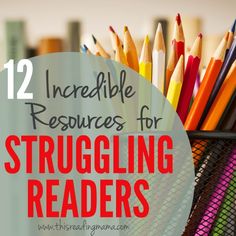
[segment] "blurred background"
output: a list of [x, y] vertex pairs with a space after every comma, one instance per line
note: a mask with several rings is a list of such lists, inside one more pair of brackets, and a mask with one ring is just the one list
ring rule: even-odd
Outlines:
[[84, 1], [80, 0], [53, 0], [49, 1], [45, 0], [38, 1], [32, 0], [0, 0], [0, 61], [1, 69], [4, 62], [13, 56], [17, 59], [23, 56], [12, 55], [13, 51], [19, 49], [19, 45], [8, 45], [15, 44], [19, 40], [24, 44], [20, 46], [21, 54], [26, 46], [26, 52], [27, 57], [42, 54], [49, 49], [41, 49], [47, 41], [39, 41], [43, 38], [47, 38], [61, 39], [63, 45], [58, 45], [58, 40], [54, 41], [54, 50], [73, 51], [79, 50], [78, 45], [85, 43], [92, 51], [94, 50], [91, 35], [93, 33], [107, 51], [111, 51], [111, 46], [108, 28], [111, 24], [122, 38], [124, 24], [128, 26], [136, 42], [139, 50], [145, 34], [149, 34], [152, 40], [158, 21], [166, 22], [165, 30], [167, 35], [166, 40], [167, 49], [170, 44], [172, 25], [178, 11], [182, 16], [187, 48], [191, 46], [198, 33], [202, 31], [204, 38], [204, 57], [203, 64], [206, 64], [223, 34], [230, 28], [235, 18], [236, 0], [190, 0], [161, 0], [129, 1], [125, 0], [115, 1], [104, 0], [94, 1], [88, 0]]

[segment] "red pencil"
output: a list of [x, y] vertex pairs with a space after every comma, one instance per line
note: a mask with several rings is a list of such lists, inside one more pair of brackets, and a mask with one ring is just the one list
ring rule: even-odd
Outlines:
[[182, 54], [184, 58], [185, 50], [185, 41], [183, 29], [180, 14], [177, 14], [174, 28], [174, 32], [173, 37], [172, 44], [175, 44], [176, 56], [176, 61], [177, 59], [177, 62]]
[[202, 44], [202, 34], [199, 34], [193, 45], [191, 49], [186, 68], [184, 76], [184, 79], [180, 96], [177, 111], [178, 114], [183, 123], [184, 123], [187, 117], [189, 106], [193, 92], [194, 86], [197, 76], [200, 62], [201, 58]]
[[226, 49], [228, 37], [228, 32], [227, 32], [217, 48], [209, 63], [197, 94], [192, 105], [185, 122], [184, 126], [186, 130], [194, 130], [197, 128], [198, 124], [206, 106], [208, 100], [211, 94], [213, 88], [216, 81], [224, 60]]

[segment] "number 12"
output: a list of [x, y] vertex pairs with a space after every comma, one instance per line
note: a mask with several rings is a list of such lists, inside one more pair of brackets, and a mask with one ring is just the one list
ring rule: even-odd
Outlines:
[[[17, 99], [33, 99], [33, 93], [27, 93], [26, 90], [29, 84], [32, 77], [33, 71], [33, 66], [31, 61], [27, 59], [21, 59], [17, 64], [17, 72], [24, 72], [24, 67], [26, 67], [26, 71], [24, 80], [22, 84], [17, 92]], [[14, 99], [14, 61], [15, 60], [11, 59], [3, 66], [7, 69], [8, 74], [7, 79], [8, 77], [8, 99]]]

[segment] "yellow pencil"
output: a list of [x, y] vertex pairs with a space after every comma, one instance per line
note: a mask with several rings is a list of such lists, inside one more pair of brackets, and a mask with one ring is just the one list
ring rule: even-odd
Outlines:
[[139, 73], [149, 81], [153, 80], [152, 79], [152, 69], [151, 56], [150, 43], [148, 35], [145, 38], [142, 49], [139, 64]]
[[125, 54], [128, 65], [128, 66], [137, 72], [139, 72], [139, 65], [138, 56], [135, 44], [129, 31], [127, 26], [125, 26], [124, 29], [124, 54]]
[[177, 109], [178, 102], [182, 86], [183, 80], [183, 68], [184, 60], [183, 55], [181, 55], [173, 73], [171, 77], [169, 86], [166, 98], [168, 99], [168, 100], [172, 105], [175, 110]]

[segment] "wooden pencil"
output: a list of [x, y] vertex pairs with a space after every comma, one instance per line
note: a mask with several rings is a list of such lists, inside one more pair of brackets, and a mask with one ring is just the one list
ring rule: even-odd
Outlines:
[[112, 26], [109, 26], [109, 29], [111, 41], [112, 48], [115, 53], [116, 47], [116, 35], [118, 37], [123, 48], [123, 44], [122, 41]]
[[232, 129], [233, 132], [236, 132], [236, 120], [235, 122]]
[[165, 95], [167, 94], [170, 81], [170, 79], [172, 75], [174, 70], [177, 63], [175, 51], [175, 45], [173, 44], [172, 43], [170, 51], [170, 55], [168, 61], [166, 69], [166, 73], [165, 88]]
[[225, 55], [228, 37], [228, 31], [225, 36], [223, 38], [221, 42], [210, 61], [210, 62], [206, 70], [204, 77], [197, 94], [191, 107], [191, 108], [184, 125], [186, 130], [195, 130], [197, 127], [208, 100], [218, 75], [222, 66]]
[[88, 47], [84, 44], [82, 45], [81, 46], [81, 52], [86, 54], [91, 55], [92, 54]]
[[152, 84], [156, 87], [164, 94], [165, 86], [165, 54], [166, 52], [164, 38], [161, 24], [159, 23], [156, 31], [153, 48], [152, 55]]
[[232, 130], [233, 126], [236, 121], [236, 91], [235, 91], [232, 97], [225, 115], [224, 118], [219, 126], [216, 128], [220, 130], [225, 130], [229, 131]]
[[187, 64], [186, 69], [184, 74], [184, 78], [181, 92], [178, 105], [177, 112], [179, 116], [183, 123], [185, 122], [188, 112], [189, 107], [193, 93], [193, 91], [197, 76], [201, 58], [202, 46], [202, 34], [199, 34], [193, 45], [189, 55]]
[[97, 51], [102, 57], [106, 58], [110, 58], [110, 56], [101, 45], [95, 37], [96, 36], [92, 35], [93, 41], [97, 50]]
[[172, 43], [173, 44], [175, 45], [176, 61], [177, 59], [177, 62], [182, 54], [184, 58], [185, 50], [185, 41], [183, 29], [182, 24], [181, 18], [180, 14], [177, 14], [174, 29], [174, 33]]
[[112, 48], [115, 53], [116, 45], [116, 37], [117, 35], [115, 31], [112, 26], [109, 26], [109, 30], [111, 41]]
[[[196, 80], [194, 86], [193, 94], [192, 95], [192, 99], [194, 99], [195, 98], [200, 86], [201, 80], [201, 78], [200, 71], [197, 75]], [[191, 107], [192, 102], [191, 100], [190, 105]]]
[[226, 58], [225, 56], [224, 62], [221, 69], [216, 81], [213, 88], [208, 101], [207, 102], [206, 106], [199, 122], [198, 128], [200, 128], [207, 115], [208, 112], [213, 103], [216, 96], [227, 74], [232, 64], [236, 58], [236, 38], [235, 38], [228, 52]]
[[166, 98], [171, 104], [176, 111], [180, 94], [183, 81], [183, 63], [184, 63], [183, 59], [183, 55], [181, 55], [173, 73], [171, 78], [170, 83], [167, 94]]
[[228, 187], [233, 176], [236, 164], [236, 149], [233, 149], [221, 175], [215, 186], [214, 184], [214, 190], [210, 198], [202, 216], [195, 233], [194, 235], [197, 236], [203, 235], [201, 236], [209, 235], [215, 220], [217, 216], [218, 210], [219, 210], [225, 196]]
[[228, 53], [228, 52], [231, 47], [232, 43], [234, 39], [235, 30], [236, 24], [236, 18], [232, 26], [229, 31], [229, 35], [227, 44], [226, 57]]
[[[226, 235], [228, 221], [232, 221], [228, 223], [232, 224], [231, 225], [230, 229], [231, 228], [234, 221], [234, 218], [235, 212], [232, 216], [231, 213], [231, 209], [235, 208], [234, 207], [234, 202], [236, 199], [236, 197], [234, 193], [236, 193], [236, 169], [233, 174], [233, 177], [230, 182], [229, 187], [227, 190], [226, 195], [223, 202], [221, 207], [220, 208], [218, 215], [211, 233], [215, 236]], [[231, 233], [233, 233], [233, 230], [229, 230], [232, 232], [228, 235], [232, 235]]]
[[201, 128], [203, 130], [214, 130], [217, 126], [222, 116], [224, 111], [226, 108], [229, 101], [233, 94], [236, 89], [236, 60], [232, 65], [218, 93], [204, 122]]
[[115, 61], [116, 61], [127, 66], [128, 65], [127, 62], [125, 55], [122, 48], [121, 42], [118, 36], [119, 35], [116, 35], [116, 39], [115, 52]]
[[124, 53], [129, 67], [136, 71], [137, 72], [139, 72], [139, 66], [138, 55], [136, 47], [132, 37], [127, 26], [125, 26], [124, 29]]
[[152, 78], [152, 63], [151, 58], [150, 43], [148, 35], [146, 35], [143, 45], [139, 62], [139, 71], [140, 75], [141, 75], [149, 81], [151, 82]]
[[[210, 166], [212, 170], [210, 175], [207, 179], [203, 178], [199, 179], [203, 182], [197, 183], [195, 192], [194, 196], [196, 201], [194, 201], [195, 203], [193, 206], [192, 211], [189, 218], [188, 223], [182, 236], [188, 236], [192, 235], [197, 236], [195, 233], [198, 226], [202, 218], [202, 217], [214, 190], [214, 186], [216, 186], [220, 177], [224, 170], [224, 168], [228, 160], [231, 150], [227, 149], [228, 150], [223, 150], [225, 145], [225, 141], [223, 140], [218, 140], [212, 144], [211, 145], [211, 149], [207, 150], [208, 152], [208, 159], [212, 159], [213, 161], [218, 160], [217, 164], [215, 167], [210, 165]], [[201, 171], [202, 176], [206, 176], [205, 171], [209, 171], [209, 168], [204, 168], [204, 170], [203, 174]], [[202, 142], [206, 142], [206, 140], [201, 140]], [[215, 150], [213, 151], [210, 150]]]

